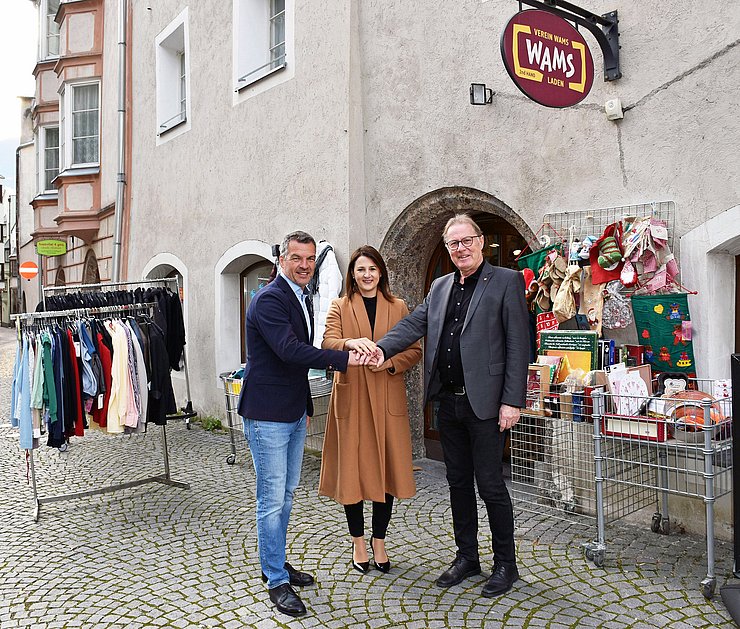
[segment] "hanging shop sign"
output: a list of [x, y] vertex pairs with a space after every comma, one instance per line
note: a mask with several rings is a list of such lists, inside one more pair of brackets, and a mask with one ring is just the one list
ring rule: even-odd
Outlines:
[[67, 250], [67, 242], [62, 240], [46, 239], [48, 240], [41, 240], [36, 243], [36, 248], [37, 254], [47, 256], [57, 256], [66, 254]]
[[544, 10], [525, 10], [514, 15], [508, 23], [501, 37], [501, 52], [506, 70], [518, 88], [531, 100], [548, 107], [563, 108], [577, 104], [587, 96], [593, 84], [594, 64], [588, 45], [582, 36], [567, 20]]

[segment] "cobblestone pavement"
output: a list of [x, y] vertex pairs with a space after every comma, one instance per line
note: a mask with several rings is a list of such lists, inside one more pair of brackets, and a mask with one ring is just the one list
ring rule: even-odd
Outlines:
[[[254, 476], [243, 439], [238, 439], [236, 464], [228, 466], [229, 437], [174, 423], [167, 428], [172, 478], [190, 483], [189, 491], [156, 483], [121, 491], [41, 505], [41, 518], [34, 524], [32, 495], [23, 452], [17, 448], [17, 434], [7, 426], [12, 338], [6, 329], [0, 334], [0, 628], [104, 627], [255, 628], [284, 627], [413, 627], [734, 627], [718, 595], [706, 602], [698, 586], [706, 571], [705, 540], [687, 535], [663, 536], [620, 522], [608, 528], [608, 550], [604, 569], [584, 560], [579, 545], [596, 535], [591, 519], [571, 524], [545, 516], [517, 513], [517, 543], [521, 579], [508, 595], [494, 600], [478, 596], [488, 572], [447, 590], [437, 588], [433, 581], [454, 556], [448, 498], [442, 465], [426, 459], [418, 462], [416, 498], [398, 502], [389, 532], [388, 549], [394, 567], [387, 576], [375, 570], [363, 576], [349, 568], [350, 548], [341, 507], [316, 495], [320, 460], [308, 452], [289, 530], [289, 561], [317, 576], [317, 586], [300, 590], [310, 614], [296, 620], [273, 612], [259, 575], [254, 520]], [[145, 435], [110, 437], [95, 431], [72, 441], [67, 453], [43, 447], [34, 454], [40, 497], [86, 490], [162, 473], [161, 429], [155, 426]], [[731, 578], [731, 546], [717, 543], [718, 588]], [[481, 548], [490, 547], [490, 535], [481, 534]]]

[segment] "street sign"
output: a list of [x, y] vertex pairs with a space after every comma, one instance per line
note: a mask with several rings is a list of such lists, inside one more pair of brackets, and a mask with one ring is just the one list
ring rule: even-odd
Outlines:
[[36, 242], [36, 250], [39, 255], [50, 256], [57, 256], [66, 254], [67, 250], [67, 245], [66, 241], [62, 240], [47, 239]]
[[27, 261], [22, 263], [19, 267], [19, 272], [22, 278], [30, 280], [37, 276], [38, 272], [38, 266], [35, 262], [31, 261]]

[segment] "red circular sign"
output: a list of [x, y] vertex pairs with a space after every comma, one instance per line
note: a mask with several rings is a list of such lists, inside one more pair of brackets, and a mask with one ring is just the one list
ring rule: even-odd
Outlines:
[[561, 108], [574, 105], [584, 99], [591, 89], [594, 76], [593, 60], [588, 45], [582, 36], [568, 21], [543, 10], [527, 10], [514, 15], [508, 23], [501, 37], [501, 51], [505, 67], [515, 84], [527, 97], [545, 106]]
[[35, 262], [31, 261], [27, 261], [22, 263], [19, 267], [19, 272], [22, 277], [26, 279], [31, 279], [35, 277], [38, 273], [38, 266]]

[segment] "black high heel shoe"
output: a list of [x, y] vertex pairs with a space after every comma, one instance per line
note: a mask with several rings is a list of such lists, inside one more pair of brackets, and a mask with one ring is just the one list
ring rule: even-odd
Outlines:
[[390, 559], [385, 562], [379, 563], [375, 560], [375, 556], [373, 542], [374, 539], [371, 535], [370, 542], [370, 546], [373, 553], [373, 564], [375, 568], [383, 573], [387, 573], [390, 571], [391, 565]]
[[368, 561], [362, 562], [358, 562], [354, 560], [354, 543], [351, 542], [352, 548], [352, 559], [351, 564], [353, 569], [354, 569], [362, 574], [368, 574], [370, 567], [370, 562]]

